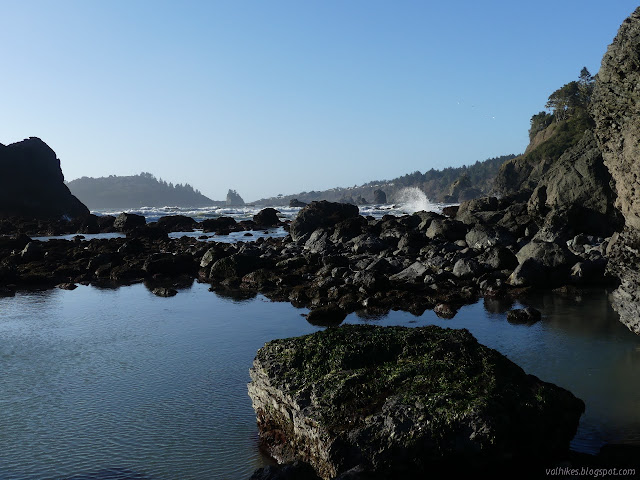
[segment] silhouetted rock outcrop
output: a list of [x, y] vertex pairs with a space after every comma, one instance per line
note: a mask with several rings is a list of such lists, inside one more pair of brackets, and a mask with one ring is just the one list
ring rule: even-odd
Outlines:
[[60, 166], [60, 162], [55, 153], [48, 145], [38, 138], [32, 137], [26, 140], [5, 146], [0, 145], [0, 217], [18, 217], [36, 219], [58, 219], [63, 218], [72, 219], [89, 215], [89, 209], [74, 196], [70, 192], [64, 182], [64, 177]]
[[245, 203], [241, 196], [234, 190], [230, 189], [227, 194], [226, 201], [226, 205], [229, 206], [241, 206], [245, 205]]

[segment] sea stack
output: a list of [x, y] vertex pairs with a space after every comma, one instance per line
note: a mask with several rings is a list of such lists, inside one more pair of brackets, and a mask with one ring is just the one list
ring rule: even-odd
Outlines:
[[70, 192], [65, 184], [60, 162], [55, 153], [45, 142], [34, 136], [19, 142], [5, 146], [0, 144], [0, 217], [17, 217], [27, 219], [44, 219], [49, 220], [81, 218], [90, 214], [88, 208], [74, 196]]

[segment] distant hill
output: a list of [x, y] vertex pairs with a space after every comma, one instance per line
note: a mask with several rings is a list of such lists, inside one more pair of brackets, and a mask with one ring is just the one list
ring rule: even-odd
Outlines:
[[322, 191], [312, 191], [257, 200], [255, 204], [266, 205], [287, 205], [293, 198], [306, 203], [317, 200], [339, 201], [358, 204], [374, 203], [374, 192], [381, 189], [385, 194], [389, 203], [399, 202], [399, 192], [403, 189], [409, 187], [418, 188], [424, 192], [431, 201], [455, 203], [488, 194], [493, 187], [494, 180], [503, 163], [516, 157], [512, 154], [475, 162], [472, 166], [450, 167], [440, 170], [431, 169], [422, 174], [419, 170], [391, 180], [380, 180], [369, 182], [363, 185], [344, 188], [338, 187]]
[[130, 176], [117, 176], [113, 175], [97, 178], [83, 177], [66, 183], [69, 190], [91, 210], [103, 209], [134, 208], [146, 206], [155, 207], [169, 206], [190, 207], [201, 207], [224, 204], [224, 202], [216, 202], [203, 195], [189, 184], [178, 184], [174, 185], [156, 177], [150, 173], [144, 172], [138, 175]]

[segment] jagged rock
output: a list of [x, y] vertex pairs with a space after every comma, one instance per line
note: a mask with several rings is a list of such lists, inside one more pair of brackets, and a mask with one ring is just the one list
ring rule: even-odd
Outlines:
[[622, 24], [615, 38], [605, 53], [595, 84], [590, 107], [590, 112], [595, 122], [595, 134], [606, 165], [614, 179], [617, 193], [616, 205], [621, 211], [627, 225], [640, 231], [640, 191], [638, 178], [640, 151], [640, 104], [637, 100], [637, 87], [640, 82], [640, 8], [637, 8]]
[[376, 204], [386, 204], [387, 202], [387, 197], [385, 192], [384, 191], [380, 189], [376, 189], [373, 193], [373, 203]]
[[308, 204], [297, 199], [291, 199], [289, 203], [289, 207], [304, 207]]
[[541, 177], [529, 201], [529, 210], [545, 216], [547, 209], [563, 209], [571, 212], [567, 219], [574, 232], [585, 232], [605, 236], [609, 235], [622, 226], [622, 218], [614, 206], [615, 197], [612, 178], [604, 163], [592, 131], [588, 129], [579, 142], [560, 156]]
[[10, 145], [0, 145], [0, 217], [13, 217], [47, 219], [78, 218], [88, 216], [90, 212], [86, 206], [70, 193], [69, 189], [64, 183], [64, 178], [60, 165], [60, 161], [53, 150], [45, 143], [37, 137], [30, 138]]
[[565, 247], [556, 243], [550, 242], [532, 241], [521, 248], [516, 254], [517, 260], [521, 263], [530, 258], [537, 260], [542, 266], [549, 268], [557, 268], [571, 265], [576, 260], [576, 256]]
[[411, 283], [422, 282], [423, 278], [426, 274], [428, 270], [427, 266], [421, 262], [417, 261], [412, 264], [400, 272], [390, 276], [389, 279], [396, 282], [407, 282]]
[[449, 472], [498, 472], [512, 461], [527, 463], [548, 462], [555, 454], [566, 454], [585, 404], [565, 390], [530, 375], [496, 351], [479, 344], [467, 330], [451, 330], [432, 326], [419, 328], [381, 327], [366, 325], [344, 325], [301, 337], [271, 341], [259, 350], [250, 373], [249, 393], [255, 410], [262, 445], [280, 462], [299, 460], [310, 463], [322, 479], [331, 479], [355, 467], [368, 470], [382, 478], [419, 478], [445, 469]]
[[228, 206], [241, 206], [245, 205], [245, 203], [241, 196], [234, 190], [230, 189], [229, 188], [226, 198], [226, 202], [224, 203]]
[[290, 225], [290, 235], [293, 240], [297, 241], [319, 228], [332, 227], [342, 221], [359, 215], [359, 210], [357, 206], [349, 204], [339, 203], [324, 201], [314, 201], [302, 209]]

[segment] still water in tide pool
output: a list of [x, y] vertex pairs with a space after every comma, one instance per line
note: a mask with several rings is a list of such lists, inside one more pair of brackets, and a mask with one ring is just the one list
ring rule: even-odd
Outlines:
[[[273, 303], [261, 296], [245, 300], [223, 298], [197, 283], [172, 298], [157, 298], [141, 284], [112, 290], [81, 286], [73, 291], [54, 290], [17, 294], [0, 302], [0, 480], [89, 479], [151, 479], [158, 480], [247, 479], [255, 469], [269, 461], [258, 452], [255, 418], [247, 392], [248, 371], [257, 350], [268, 340], [311, 333], [320, 329], [307, 323], [300, 310], [286, 303]], [[504, 304], [483, 301], [462, 308], [453, 320], [438, 319], [430, 310], [419, 317], [403, 312], [392, 312], [382, 319], [351, 314], [345, 322], [416, 326], [432, 324], [454, 328], [468, 328], [480, 342], [498, 350], [532, 374], [566, 388], [585, 401], [587, 408], [572, 446], [577, 450], [594, 453], [606, 442], [640, 444], [640, 338], [626, 329], [608, 305], [606, 291], [595, 289], [576, 298], [542, 294], [522, 302], [542, 310], [543, 320], [532, 326], [508, 324]]]

